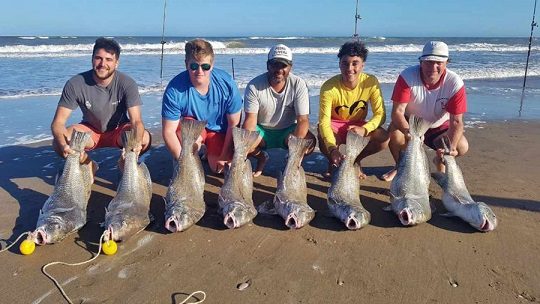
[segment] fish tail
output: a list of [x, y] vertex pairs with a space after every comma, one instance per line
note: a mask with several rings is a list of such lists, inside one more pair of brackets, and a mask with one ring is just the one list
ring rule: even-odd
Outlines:
[[311, 139], [301, 138], [297, 137], [292, 134], [289, 137], [288, 142], [289, 158], [301, 158], [305, 153], [313, 144], [313, 140]]
[[431, 123], [428, 121], [414, 115], [409, 116], [409, 131], [413, 136], [422, 137], [427, 131], [431, 126]]
[[250, 131], [242, 128], [234, 127], [232, 131], [233, 131], [233, 141], [234, 145], [235, 153], [239, 153], [247, 155], [249, 148], [251, 148], [257, 139], [259, 135], [259, 131]]
[[348, 159], [352, 159], [350, 160], [354, 161], [367, 145], [369, 142], [369, 137], [365, 137], [358, 134], [352, 131], [348, 131], [347, 133], [346, 142], [346, 147], [345, 154], [347, 158]]
[[207, 123], [206, 121], [201, 121], [190, 119], [183, 119], [181, 122], [181, 127], [182, 147], [189, 147], [193, 145], [201, 134], [205, 127]]
[[136, 133], [132, 130], [127, 130], [122, 133], [122, 144], [125, 150], [127, 151], [131, 151], [137, 144], [137, 140], [135, 134]]
[[80, 152], [84, 151], [87, 142], [90, 138], [90, 133], [88, 132], [82, 132], [75, 130], [73, 130], [73, 131], [70, 142], [70, 147], [75, 151]]

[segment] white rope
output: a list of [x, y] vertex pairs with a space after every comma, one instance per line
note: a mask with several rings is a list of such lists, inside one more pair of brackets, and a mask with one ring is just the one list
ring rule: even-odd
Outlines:
[[12, 247], [13, 246], [25, 235], [29, 235], [32, 233], [30, 232], [26, 232], [22, 233], [18, 238], [17, 236], [17, 239], [5, 248], [1, 250], [0, 249], [0, 253], [5, 251]]
[[42, 267], [42, 272], [49, 278], [53, 281], [55, 285], [60, 291], [62, 295], [66, 300], [68, 303], [73, 304], [71, 300], [65, 292], [58, 281], [51, 275], [47, 273], [46, 268], [52, 265], [57, 265], [76, 266], [82, 265], [90, 262], [94, 260], [100, 255], [102, 247], [102, 242], [104, 237], [106, 233], [106, 230], [101, 236], [99, 242], [99, 247], [98, 251], [96, 255], [90, 259], [82, 262], [74, 263], [69, 263], [58, 261], [52, 262], [47, 264]]
[[[192, 293], [181, 302], [177, 304], [198, 304], [204, 302], [206, 298], [206, 293], [203, 291], [196, 291]], [[187, 302], [191, 297], [195, 297], [193, 296], [199, 293], [202, 294], [203, 298], [200, 300], [196, 302], [192, 302], [188, 303]]]

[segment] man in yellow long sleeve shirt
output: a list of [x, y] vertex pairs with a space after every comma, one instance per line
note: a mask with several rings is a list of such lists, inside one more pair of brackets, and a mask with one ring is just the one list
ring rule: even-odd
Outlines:
[[[361, 41], [348, 42], [341, 46], [338, 55], [341, 74], [335, 76], [326, 81], [321, 88], [320, 95], [319, 128], [319, 145], [321, 152], [329, 159], [329, 169], [326, 175], [330, 175], [332, 167], [336, 167], [340, 164], [344, 157], [339, 150], [338, 146], [345, 143], [347, 130], [351, 130], [361, 135], [370, 137], [370, 142], [358, 157], [356, 161], [360, 166], [361, 159], [385, 149], [388, 145], [388, 132], [382, 127], [386, 118], [386, 112], [380, 86], [376, 77], [362, 72], [369, 51]], [[367, 120], [368, 112], [370, 106], [372, 114], [369, 120]], [[365, 174], [360, 170], [360, 177], [365, 179]]]

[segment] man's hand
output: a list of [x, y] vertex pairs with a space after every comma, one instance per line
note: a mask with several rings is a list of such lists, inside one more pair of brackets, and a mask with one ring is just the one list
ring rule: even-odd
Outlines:
[[226, 165], [228, 165], [228, 161], [219, 159], [216, 163], [216, 168], [215, 172], [219, 174], [223, 173], [223, 171]]
[[71, 149], [71, 147], [66, 143], [67, 144], [62, 145], [62, 149], [63, 157], [65, 158], [70, 154], [71, 154], [75, 153], [75, 151]]
[[338, 148], [333, 148], [330, 153], [330, 160], [333, 166], [338, 167], [344, 159], [345, 158], [343, 154], [340, 152]]
[[352, 131], [364, 137], [368, 135], [368, 132], [364, 127], [351, 125], [351, 126], [348, 127], [348, 131]]

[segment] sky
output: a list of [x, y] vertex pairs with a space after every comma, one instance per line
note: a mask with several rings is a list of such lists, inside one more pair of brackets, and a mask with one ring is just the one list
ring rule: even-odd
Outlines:
[[[190, 0], [167, 0], [165, 36], [209, 37], [230, 36], [351, 36], [354, 32], [356, 0]], [[530, 36], [534, 0], [359, 0], [359, 16], [358, 32], [361, 36], [408, 37], [526, 37]], [[71, 35], [82, 36], [161, 36], [164, 0], [4, 0], [0, 14], [0, 36], [19, 36], [24, 35], [53, 36]]]

